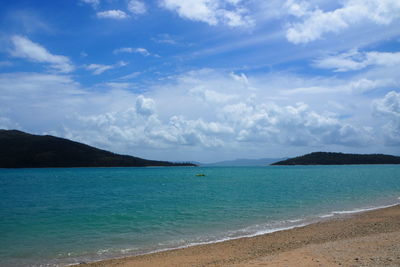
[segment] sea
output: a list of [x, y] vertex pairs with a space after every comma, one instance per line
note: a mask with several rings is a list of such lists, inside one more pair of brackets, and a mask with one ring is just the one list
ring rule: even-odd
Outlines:
[[211, 243], [248, 236], [253, 236], [301, 226], [335, 217], [398, 204], [400, 200], [400, 165], [348, 165], [344, 166], [277, 166], [255, 167], [158, 167], [136, 168], [55, 168], [33, 169], [0, 169], [0, 266], [61, 266], [148, 253], [201, 244]]

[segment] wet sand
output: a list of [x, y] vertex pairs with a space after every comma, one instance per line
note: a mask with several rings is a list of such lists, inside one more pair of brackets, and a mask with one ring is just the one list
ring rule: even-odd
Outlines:
[[79, 265], [91, 267], [106, 266], [235, 266], [377, 266], [400, 266], [400, 205], [392, 207], [339, 217], [301, 227], [248, 238], [243, 238], [212, 244], [202, 245], [156, 253], [119, 259], [114, 259]]

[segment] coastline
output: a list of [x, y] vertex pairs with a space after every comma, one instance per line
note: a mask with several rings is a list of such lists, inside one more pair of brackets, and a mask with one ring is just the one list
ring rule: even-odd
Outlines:
[[350, 213], [343, 213], [318, 222], [292, 228], [279, 230], [275, 232], [223, 241], [215, 243], [195, 245], [188, 247], [156, 252], [148, 254], [115, 259], [111, 259], [85, 264], [79, 264], [79, 266], [97, 267], [102, 266], [204, 266], [208, 265], [215, 266], [252, 266], [256, 265], [275, 266], [345, 266], [353, 265], [374, 266], [400, 266], [400, 205]]

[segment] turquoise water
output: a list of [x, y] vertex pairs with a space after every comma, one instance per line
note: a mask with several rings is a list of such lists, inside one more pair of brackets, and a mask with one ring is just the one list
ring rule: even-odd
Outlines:
[[[216, 167], [126, 168], [71, 168], [49, 169], [0, 169], [0, 266], [53, 266], [145, 253], [153, 251], [259, 234], [304, 224], [337, 214], [399, 203], [400, 193], [400, 165], [365, 165], [361, 166], [281, 166], [259, 167]], [[205, 177], [197, 177], [196, 173], [205, 173]]]

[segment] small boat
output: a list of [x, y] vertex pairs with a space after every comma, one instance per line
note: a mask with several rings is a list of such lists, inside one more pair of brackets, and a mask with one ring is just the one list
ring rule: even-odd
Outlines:
[[201, 176], [205, 176], [205, 174], [201, 173], [197, 174], [196, 175], [196, 176], [201, 177]]

